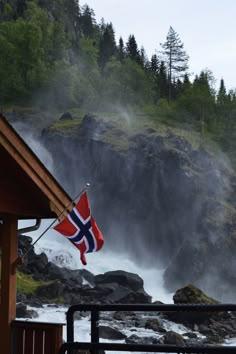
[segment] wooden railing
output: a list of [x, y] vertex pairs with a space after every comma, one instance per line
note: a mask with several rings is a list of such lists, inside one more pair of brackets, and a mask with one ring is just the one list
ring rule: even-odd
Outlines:
[[57, 323], [47, 323], [24, 321], [12, 321], [12, 354], [58, 354], [60, 348], [62, 344], [63, 339], [62, 338], [63, 324]]

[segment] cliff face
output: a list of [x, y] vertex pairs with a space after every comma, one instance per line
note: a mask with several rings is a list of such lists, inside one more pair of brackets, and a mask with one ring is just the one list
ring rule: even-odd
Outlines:
[[53, 156], [55, 164], [55, 174], [71, 195], [76, 195], [86, 182], [92, 183], [89, 193], [94, 215], [105, 236], [105, 248], [126, 253], [140, 263], [149, 266], [160, 266], [165, 268], [165, 284], [171, 291], [188, 283], [193, 283], [221, 299], [230, 300], [236, 285], [234, 271], [236, 244], [235, 236], [236, 220], [234, 193], [236, 184], [236, 178], [223, 156], [215, 156], [201, 149], [194, 149], [186, 139], [170, 133], [160, 135], [153, 129], [148, 129], [140, 134], [129, 135], [112, 125], [94, 117], [86, 116], [79, 127], [62, 131], [50, 128], [44, 131], [42, 139]]

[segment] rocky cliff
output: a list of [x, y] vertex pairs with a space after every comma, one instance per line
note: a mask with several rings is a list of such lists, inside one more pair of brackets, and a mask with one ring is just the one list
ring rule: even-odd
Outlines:
[[123, 130], [115, 124], [87, 114], [79, 125], [71, 119], [70, 124], [53, 125], [44, 131], [42, 137], [43, 142], [54, 158], [55, 174], [70, 194], [75, 196], [87, 181], [92, 185], [89, 194], [94, 214], [105, 236], [106, 241], [105, 246], [123, 252], [145, 266], [153, 265], [165, 267], [165, 286], [172, 291], [188, 283], [192, 283], [222, 300], [229, 301], [234, 299], [235, 283], [235, 257], [236, 245], [235, 234], [236, 218], [234, 197], [236, 185], [236, 178], [226, 158], [218, 152], [209, 152], [199, 146], [195, 147], [185, 138], [167, 129], [164, 133], [152, 128], [145, 128], [140, 132], [131, 129], [132, 133]]

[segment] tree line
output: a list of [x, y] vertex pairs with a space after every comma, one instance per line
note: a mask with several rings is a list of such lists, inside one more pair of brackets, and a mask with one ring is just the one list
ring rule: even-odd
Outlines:
[[143, 47], [139, 48], [134, 34], [130, 34], [126, 42], [121, 37], [116, 44], [115, 31], [112, 23], [106, 23], [103, 19], [97, 24], [94, 11], [87, 5], [81, 6], [77, 0], [0, 0], [0, 105], [15, 104], [36, 104], [45, 107], [56, 107], [61, 110], [77, 107], [90, 111], [114, 111], [120, 108], [131, 109], [153, 114], [159, 114], [168, 118], [191, 124], [202, 132], [213, 132], [221, 143], [227, 145], [228, 135], [233, 132], [236, 103], [236, 93], [232, 90], [227, 91], [222, 78], [219, 88], [215, 88], [214, 76], [210, 70], [204, 69], [191, 80], [188, 71], [189, 57], [177, 32], [171, 26], [159, 51], [152, 55], [149, 60]]

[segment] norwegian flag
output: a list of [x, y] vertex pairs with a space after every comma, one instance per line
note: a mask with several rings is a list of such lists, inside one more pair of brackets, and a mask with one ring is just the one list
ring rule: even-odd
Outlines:
[[102, 247], [104, 242], [104, 238], [92, 216], [91, 217], [90, 207], [86, 192], [84, 192], [76, 205], [68, 215], [59, 224], [54, 227], [54, 229], [66, 237], [80, 250], [81, 256], [80, 258], [82, 263], [85, 265], [87, 264], [85, 254], [87, 253], [99, 251]]

